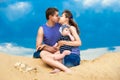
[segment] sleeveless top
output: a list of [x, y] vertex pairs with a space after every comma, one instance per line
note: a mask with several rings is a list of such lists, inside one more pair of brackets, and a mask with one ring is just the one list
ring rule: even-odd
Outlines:
[[58, 40], [61, 36], [60, 31], [59, 33], [59, 29], [61, 25], [57, 23], [53, 26], [51, 27], [50, 27], [47, 25], [46, 24], [42, 25], [44, 35], [43, 42], [45, 44], [50, 45], [48, 46], [53, 46]]
[[[80, 51], [79, 46], [70, 46], [72, 47], [71, 54], [75, 54], [80, 55]], [[61, 34], [64, 28], [68, 28], [72, 26], [63, 25], [61, 26], [59, 32], [60, 30]]]
[[80, 55], [80, 51], [79, 46], [74, 47], [72, 48], [72, 52], [71, 53], [75, 54]]

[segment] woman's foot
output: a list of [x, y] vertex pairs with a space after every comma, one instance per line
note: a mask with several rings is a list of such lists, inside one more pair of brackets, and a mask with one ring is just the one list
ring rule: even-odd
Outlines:
[[61, 54], [57, 54], [59, 55], [55, 55], [54, 59], [57, 60], [62, 60], [63, 59], [65, 55]]

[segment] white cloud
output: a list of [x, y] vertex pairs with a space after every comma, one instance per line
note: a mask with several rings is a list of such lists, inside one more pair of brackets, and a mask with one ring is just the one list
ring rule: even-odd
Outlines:
[[93, 0], [95, 1], [91, 0], [83, 0], [83, 5], [82, 3], [83, 7], [91, 7], [99, 3], [99, 0]]
[[[35, 49], [22, 47], [20, 46], [15, 45], [11, 43], [4, 43], [0, 44], [0, 54], [1, 52], [13, 55], [23, 56], [32, 57], [33, 53], [34, 53]], [[85, 50], [81, 50], [81, 58], [83, 61], [83, 59], [87, 60], [94, 59], [106, 53], [116, 52], [120, 52], [120, 46], [114, 46], [116, 47], [108, 48], [109, 47], [99, 48], [89, 49]]]
[[72, 1], [78, 2], [81, 0], [74, 0]]
[[111, 6], [111, 5], [116, 3], [118, 1], [116, 0], [102, 0], [101, 5], [106, 6]]
[[12, 21], [20, 18], [30, 12], [32, 8], [31, 4], [27, 2], [17, 2], [13, 4], [10, 4], [6, 9], [6, 15], [8, 19]]
[[32, 57], [33, 53], [34, 53], [35, 49], [22, 47], [20, 46], [15, 45], [11, 43], [4, 43], [0, 44], [0, 52], [1, 52], [13, 55], [26, 56]]
[[97, 13], [103, 13], [101, 12], [105, 10], [103, 9], [108, 9], [113, 11], [114, 12], [120, 12], [120, 0], [71, 0], [68, 2], [69, 1], [64, 1], [63, 4], [63, 9], [69, 9], [76, 13], [76, 17], [79, 17], [82, 12], [84, 13], [84, 11], [88, 10], [92, 10]]

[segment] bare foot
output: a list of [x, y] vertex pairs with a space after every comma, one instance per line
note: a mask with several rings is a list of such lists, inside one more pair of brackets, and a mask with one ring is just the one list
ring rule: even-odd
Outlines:
[[54, 74], [60, 72], [62, 70], [56, 69], [55, 69], [49, 73]]
[[56, 60], [61, 60], [65, 57], [64, 56], [63, 54], [57, 54], [59, 55], [55, 55], [54, 58]]
[[65, 55], [70, 55], [70, 53], [66, 53]]
[[62, 54], [66, 55], [70, 55], [71, 51], [67, 50], [65, 50], [65, 52], [64, 50]]
[[72, 74], [72, 70], [69, 69], [65, 71], [66, 73], [71, 74]]

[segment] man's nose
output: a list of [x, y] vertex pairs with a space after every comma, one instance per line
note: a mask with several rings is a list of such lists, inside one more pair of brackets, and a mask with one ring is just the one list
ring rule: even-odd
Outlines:
[[60, 18], [60, 16], [57, 17]]
[[58, 16], [58, 19], [60, 19], [60, 16]]

